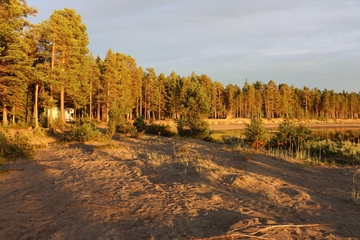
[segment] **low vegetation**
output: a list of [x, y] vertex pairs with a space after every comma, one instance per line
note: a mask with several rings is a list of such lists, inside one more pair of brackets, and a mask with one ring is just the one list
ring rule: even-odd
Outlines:
[[271, 135], [264, 127], [260, 119], [253, 119], [250, 123], [246, 125], [246, 129], [242, 132], [227, 133], [223, 135], [219, 133], [215, 134], [215, 141], [220, 141], [233, 148], [242, 150], [246, 148], [252, 148], [258, 151], [261, 150], [272, 155], [283, 158], [290, 158], [304, 161], [310, 163], [321, 163], [341, 165], [356, 165], [360, 164], [360, 153], [359, 142], [360, 131], [353, 130], [337, 131], [330, 133], [327, 139], [302, 124], [296, 125], [291, 119], [286, 119], [279, 126], [276, 132]]
[[143, 117], [139, 117], [134, 121], [133, 126], [136, 128], [137, 132], [142, 133], [154, 134], [155, 135], [169, 137], [174, 136], [176, 133], [172, 131], [170, 125], [161, 124], [153, 123], [148, 124], [145, 122]]
[[103, 137], [100, 131], [97, 130], [94, 124], [93, 125], [90, 121], [84, 120], [79, 120], [81, 121], [76, 121], [74, 125], [70, 128], [70, 130], [65, 131], [64, 138], [65, 141], [77, 141], [82, 142], [94, 140], [99, 140]]
[[18, 158], [29, 157], [35, 149], [47, 146], [47, 144], [39, 142], [32, 141], [37, 138], [43, 138], [45, 135], [39, 128], [34, 130], [20, 129], [4, 128], [0, 128], [0, 165], [8, 161], [14, 160]]

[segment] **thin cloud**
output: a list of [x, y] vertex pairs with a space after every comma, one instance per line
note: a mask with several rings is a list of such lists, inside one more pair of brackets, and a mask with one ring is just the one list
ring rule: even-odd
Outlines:
[[[37, 21], [48, 18], [54, 9], [73, 8], [80, 14], [87, 27], [90, 39], [89, 49], [96, 55], [104, 56], [109, 47], [114, 51], [131, 55], [136, 59], [138, 64], [144, 67], [153, 67], [158, 74], [162, 72], [168, 75], [174, 70], [180, 75], [189, 75], [193, 71], [199, 74], [205, 74], [225, 85], [230, 83], [242, 85], [247, 77], [250, 82], [258, 80], [267, 82], [271, 79], [278, 83], [286, 83], [302, 88], [305, 83], [309, 87], [333, 89], [337, 91], [345, 90], [358, 92], [360, 88], [358, 84], [360, 70], [356, 63], [360, 62], [360, 5], [358, 0], [315, 0], [293, 1], [278, 0], [268, 1], [199, 0], [195, 1], [185, 0], [134, 0], [113, 1], [77, 0], [50, 1], [44, 0], [28, 0], [28, 4], [39, 9]], [[344, 76], [340, 82], [338, 76]]]

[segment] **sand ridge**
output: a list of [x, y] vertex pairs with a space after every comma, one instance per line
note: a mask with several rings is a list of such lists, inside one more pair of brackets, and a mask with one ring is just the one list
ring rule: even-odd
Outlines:
[[85, 144], [75, 143], [51, 146], [45, 149], [38, 150], [33, 159], [7, 163], [0, 168], [13, 170], [0, 177], [0, 235], [2, 239], [248, 239], [360, 239], [360, 206], [351, 201], [351, 168], [311, 166], [262, 155], [246, 154], [229, 150], [221, 144], [188, 139], [168, 138], [145, 135], [142, 139], [123, 138], [108, 145], [90, 142]]

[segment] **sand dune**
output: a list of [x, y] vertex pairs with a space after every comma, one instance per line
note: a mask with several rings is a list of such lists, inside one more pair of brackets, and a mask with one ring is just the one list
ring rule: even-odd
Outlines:
[[261, 155], [245, 154], [229, 150], [220, 144], [184, 139], [145, 136], [140, 139], [123, 138], [108, 145], [97, 143], [55, 145], [38, 151], [33, 159], [16, 161], [0, 166], [0, 170], [11, 170], [0, 177], [0, 239], [360, 239], [360, 205], [353, 202], [351, 198], [352, 179], [351, 168], [311, 166]]

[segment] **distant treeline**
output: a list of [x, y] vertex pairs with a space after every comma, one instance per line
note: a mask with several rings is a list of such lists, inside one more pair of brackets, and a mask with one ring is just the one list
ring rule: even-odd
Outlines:
[[201, 113], [203, 117], [220, 118], [248, 118], [255, 117], [278, 118], [282, 117], [299, 118], [359, 118], [360, 94], [353, 92], [345, 92], [337, 93], [332, 90], [310, 89], [306, 86], [301, 89], [285, 84], [277, 84], [271, 80], [267, 83], [258, 81], [250, 85], [246, 79], [243, 86], [229, 84], [225, 88], [220, 82], [214, 81], [207, 75], [198, 75], [193, 72], [190, 76], [180, 76], [173, 72], [168, 76], [162, 73], [157, 74], [153, 68], [144, 69], [138, 66], [134, 58], [121, 53], [115, 53], [109, 49], [104, 59], [93, 57], [88, 48], [89, 41], [85, 26], [80, 17], [73, 9], [55, 10], [49, 19], [35, 25], [28, 22], [25, 17], [36, 14], [36, 9], [29, 7], [24, 0], [0, 1], [0, 100], [2, 124], [14, 123], [38, 126], [40, 113], [47, 109], [60, 108], [60, 122], [65, 122], [65, 106], [76, 109], [77, 117], [87, 116], [91, 119], [108, 122], [112, 118], [132, 119], [142, 116], [145, 120], [169, 118], [181, 118], [186, 115], [191, 118], [193, 112]]

